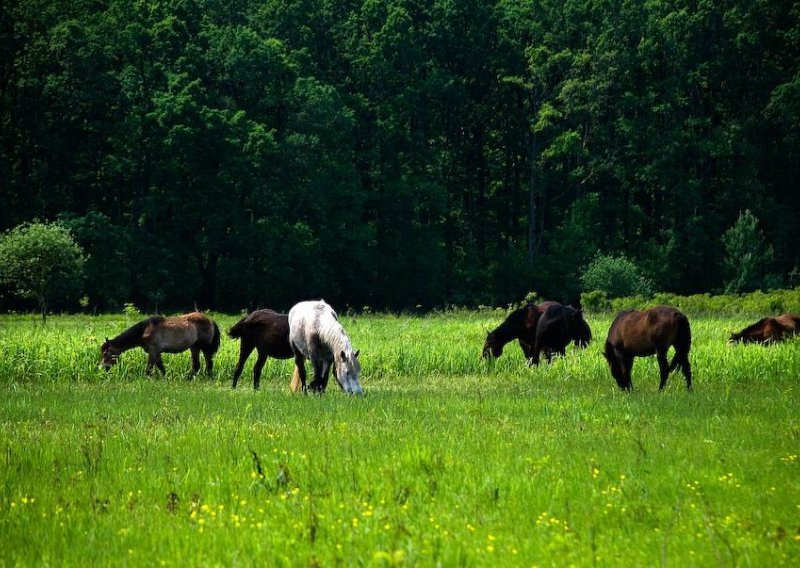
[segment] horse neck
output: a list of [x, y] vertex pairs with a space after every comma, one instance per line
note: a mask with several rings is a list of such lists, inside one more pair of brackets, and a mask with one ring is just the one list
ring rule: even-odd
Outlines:
[[516, 319], [516, 313], [510, 316], [494, 330], [492, 332], [494, 338], [503, 345], [504, 345], [519, 337], [520, 333]]
[[144, 344], [142, 337], [149, 322], [145, 321], [135, 325], [109, 341], [109, 344], [115, 348], [123, 352], [134, 348], [143, 346]]

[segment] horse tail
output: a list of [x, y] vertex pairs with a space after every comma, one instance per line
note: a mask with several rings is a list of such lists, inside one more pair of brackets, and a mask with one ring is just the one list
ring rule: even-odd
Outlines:
[[293, 377], [289, 387], [292, 392], [298, 392], [301, 388], [301, 380], [298, 366], [295, 364]]
[[676, 338], [674, 344], [675, 354], [669, 368], [670, 372], [674, 370], [680, 365], [684, 365], [688, 364], [688, 356], [691, 345], [691, 332], [688, 318], [682, 314], [678, 314], [677, 317], [678, 328]]
[[213, 326], [214, 330], [214, 333], [211, 344], [212, 354], [214, 354], [218, 351], [221, 344], [221, 335], [220, 330], [216, 322], [212, 321]]
[[233, 326], [228, 332], [229, 336], [234, 339], [240, 339], [244, 334], [247, 328], [247, 324], [245, 322], [246, 318], [243, 318]]

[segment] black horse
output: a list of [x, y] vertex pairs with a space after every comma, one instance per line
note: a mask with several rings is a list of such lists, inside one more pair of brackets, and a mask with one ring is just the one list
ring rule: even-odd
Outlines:
[[592, 338], [591, 331], [587, 323], [583, 318], [581, 310], [555, 303], [546, 309], [539, 319], [537, 324], [534, 344], [529, 361], [530, 365], [538, 365], [541, 353], [544, 352], [547, 363], [551, 361], [553, 354], [565, 355], [566, 346], [571, 342], [580, 347], [586, 347]]
[[482, 358], [501, 357], [505, 344], [517, 339], [527, 361], [531, 359], [538, 321], [545, 310], [554, 305], [562, 305], [556, 302], [547, 301], [537, 305], [529, 304], [512, 312], [498, 327], [487, 333], [482, 352]]
[[254, 349], [258, 351], [258, 357], [253, 370], [254, 382], [254, 390], [259, 388], [261, 373], [268, 357], [280, 359], [288, 359], [294, 356], [289, 341], [289, 331], [288, 316], [269, 309], [261, 309], [253, 312], [241, 320], [230, 329], [229, 334], [232, 338], [241, 340], [240, 355], [232, 380], [232, 388], [236, 388], [239, 377], [248, 358]]

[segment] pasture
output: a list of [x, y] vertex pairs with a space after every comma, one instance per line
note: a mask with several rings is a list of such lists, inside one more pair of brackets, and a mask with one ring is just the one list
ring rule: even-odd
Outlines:
[[[333, 382], [325, 396], [290, 395], [291, 361], [268, 360], [258, 393], [252, 390], [252, 356], [236, 390], [229, 389], [239, 344], [224, 336], [213, 378], [188, 379], [189, 353], [165, 356], [167, 378], [144, 376], [146, 357], [139, 349], [125, 354], [110, 373], [97, 370], [99, 342], [138, 320], [121, 316], [52, 317], [43, 327], [34, 316], [0, 316], [0, 564], [229, 565], [365, 566], [407, 565], [798, 565], [800, 559], [800, 340], [771, 347], [726, 345], [728, 335], [750, 321], [744, 318], [692, 318], [694, 392], [687, 393], [681, 375], [672, 373], [665, 392], [659, 394], [656, 358], [635, 360], [632, 394], [619, 391], [601, 354], [611, 315], [587, 315], [595, 338], [585, 352], [570, 347], [565, 357], [529, 370], [515, 342], [492, 364], [479, 358], [486, 330], [502, 322], [504, 311], [440, 313], [422, 317], [376, 315], [341, 318], [362, 361], [365, 398], [346, 397]], [[218, 315], [220, 327], [226, 331], [238, 318]]]

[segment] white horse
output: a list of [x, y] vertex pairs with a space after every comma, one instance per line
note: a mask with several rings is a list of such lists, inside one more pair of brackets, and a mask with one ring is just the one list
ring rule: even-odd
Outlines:
[[306, 381], [305, 358], [311, 359], [314, 370], [314, 381], [309, 385], [312, 391], [323, 392], [326, 388], [330, 371], [333, 365], [335, 377], [344, 391], [351, 394], [363, 394], [359, 379], [361, 368], [358, 358], [359, 351], [353, 351], [349, 338], [342, 327], [334, 310], [324, 300], [299, 302], [288, 313], [290, 345], [295, 357], [295, 369], [291, 387], [294, 392], [301, 388], [306, 393]]

